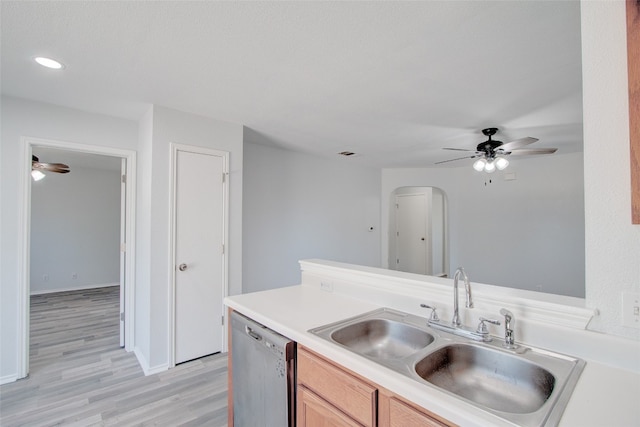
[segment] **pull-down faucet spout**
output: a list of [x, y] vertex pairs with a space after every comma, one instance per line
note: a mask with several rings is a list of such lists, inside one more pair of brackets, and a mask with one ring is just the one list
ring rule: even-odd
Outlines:
[[470, 283], [467, 275], [462, 267], [459, 267], [456, 271], [454, 275], [454, 312], [452, 320], [452, 325], [456, 327], [460, 327], [461, 323], [459, 315], [458, 296], [458, 282], [461, 275], [464, 282], [466, 298], [466, 302], [465, 306], [468, 308], [473, 308], [473, 303]]

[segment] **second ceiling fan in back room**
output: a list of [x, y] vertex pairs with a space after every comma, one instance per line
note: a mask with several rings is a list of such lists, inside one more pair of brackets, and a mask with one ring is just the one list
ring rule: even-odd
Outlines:
[[436, 162], [438, 164], [461, 160], [479, 158], [473, 163], [473, 168], [478, 171], [484, 171], [490, 173], [494, 172], [496, 169], [501, 170], [505, 169], [509, 163], [506, 157], [512, 155], [531, 155], [552, 154], [556, 152], [558, 148], [542, 148], [538, 149], [532, 148], [522, 148], [528, 145], [537, 142], [538, 138], [526, 137], [505, 143], [491, 138], [497, 133], [498, 128], [486, 128], [481, 131], [484, 135], [488, 136], [488, 140], [478, 144], [475, 149], [443, 148], [446, 150], [473, 152], [472, 155]]
[[35, 181], [38, 181], [45, 177], [44, 171], [64, 174], [70, 172], [70, 169], [68, 165], [61, 163], [48, 163], [40, 162], [38, 157], [32, 154], [32, 169], [31, 173], [32, 177]]

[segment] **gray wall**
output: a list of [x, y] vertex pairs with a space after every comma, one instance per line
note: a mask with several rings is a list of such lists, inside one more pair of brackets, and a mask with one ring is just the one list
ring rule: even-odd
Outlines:
[[[520, 158], [511, 162], [514, 168], [505, 170], [516, 174], [517, 180], [505, 181], [501, 175], [494, 176], [493, 182], [485, 186], [483, 180], [470, 180], [469, 185], [460, 185], [460, 209], [452, 215], [452, 223], [457, 221], [460, 225], [455, 245], [458, 256], [458, 265], [463, 265], [470, 271], [475, 271], [473, 279], [480, 282], [563, 295], [585, 297], [584, 204], [583, 167], [582, 153], [573, 154]], [[466, 170], [468, 179], [476, 172]]]
[[[119, 283], [120, 207], [120, 175], [119, 171], [91, 170], [71, 166], [71, 172], [67, 174], [47, 173], [45, 178], [37, 182], [32, 182], [31, 205], [31, 224], [30, 289], [32, 294]], [[76, 278], [71, 277], [73, 273], [77, 274]]]
[[275, 288], [300, 283], [300, 272], [298, 260], [308, 258], [320, 258], [363, 265], [380, 266], [380, 232], [379, 228], [380, 204], [380, 170], [361, 166], [347, 158], [326, 159], [245, 142], [244, 156], [243, 249], [243, 293]]
[[[459, 265], [465, 267], [471, 281], [496, 285], [578, 297], [585, 297], [584, 193], [582, 153], [570, 154], [511, 159], [511, 163], [505, 171], [488, 174], [476, 172], [471, 166], [471, 162], [461, 167], [442, 169], [385, 169], [383, 173], [382, 196], [385, 215], [382, 225], [388, 237], [389, 221], [393, 190], [402, 186], [430, 185], [443, 189], [448, 198], [450, 265], [450, 276]], [[516, 180], [505, 180], [506, 173], [515, 174]], [[386, 255], [388, 242], [381, 247]]]

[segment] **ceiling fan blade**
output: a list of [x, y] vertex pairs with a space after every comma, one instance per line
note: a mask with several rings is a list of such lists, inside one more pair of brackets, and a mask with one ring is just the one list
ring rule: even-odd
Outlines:
[[537, 138], [530, 137], [526, 137], [506, 143], [505, 143], [497, 147], [496, 150], [497, 151], [501, 150], [505, 152], [511, 151], [538, 141]]
[[504, 154], [515, 155], [529, 155], [548, 154], [552, 154], [556, 152], [558, 148], [543, 148], [539, 149], [520, 149], [514, 150]]
[[458, 158], [442, 161], [437, 162], [434, 164], [440, 164], [454, 161], [466, 159], [470, 159], [475, 158], [480, 156], [476, 155], [471, 155], [473, 156], [469, 156]]
[[42, 163], [41, 164], [46, 166], [44, 167], [53, 167], [64, 168], [68, 169], [71, 168], [67, 165], [62, 163]]
[[470, 152], [476, 152], [476, 150], [474, 149], [469, 149], [451, 148], [442, 148], [445, 150], [463, 151]]
[[51, 172], [65, 174], [70, 172], [70, 170], [68, 169], [49, 169], [47, 170]]
[[61, 163], [48, 163], [32, 162], [32, 169], [37, 170], [53, 172], [60, 173], [66, 173], [70, 172], [69, 166]]

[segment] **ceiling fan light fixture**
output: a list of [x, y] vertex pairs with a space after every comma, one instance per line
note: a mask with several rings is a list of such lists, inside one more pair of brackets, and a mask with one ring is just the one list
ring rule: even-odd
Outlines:
[[480, 172], [484, 170], [487, 163], [486, 160], [481, 158], [474, 162], [473, 167], [476, 171]]
[[495, 165], [497, 169], [501, 171], [505, 169], [509, 164], [509, 162], [506, 158], [502, 157], [498, 157], [494, 162]]
[[493, 173], [496, 169], [501, 171], [508, 167], [509, 161], [504, 157], [513, 154], [525, 155], [544, 154], [552, 154], [556, 152], [558, 148], [546, 148], [538, 149], [522, 148], [530, 144], [537, 142], [538, 138], [528, 137], [520, 138], [506, 143], [492, 139], [493, 135], [497, 133], [498, 128], [486, 128], [481, 131], [488, 139], [478, 144], [475, 149], [453, 148], [445, 148], [443, 149], [467, 152], [471, 152], [475, 151], [475, 153], [464, 157], [460, 157], [436, 162], [435, 164], [439, 164], [468, 159], [478, 158], [473, 164], [473, 169], [479, 172]]
[[38, 170], [32, 170], [31, 173], [31, 175], [34, 181], [39, 181], [45, 177], [46, 175], [40, 171]]
[[492, 173], [496, 170], [496, 166], [494, 161], [492, 160], [488, 160], [484, 166], [484, 171], [488, 173]]

